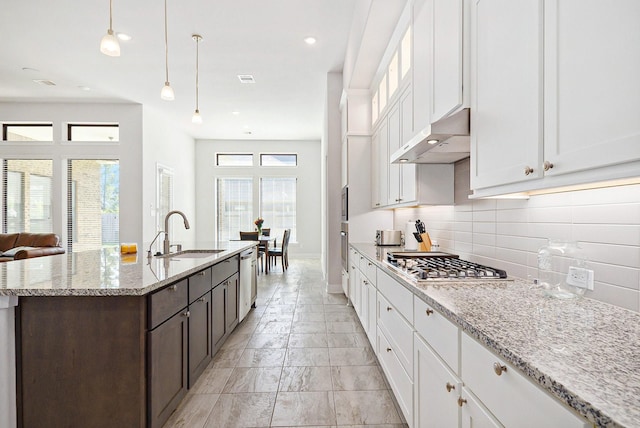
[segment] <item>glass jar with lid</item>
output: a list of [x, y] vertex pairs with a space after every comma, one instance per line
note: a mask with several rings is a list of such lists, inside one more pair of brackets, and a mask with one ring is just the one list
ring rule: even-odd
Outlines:
[[586, 260], [583, 251], [576, 242], [559, 240], [549, 239], [547, 245], [539, 249], [538, 254], [538, 281], [547, 295], [553, 297], [566, 299], [578, 297], [584, 295], [586, 289], [573, 285], [574, 281], [569, 278], [571, 268], [586, 268]]

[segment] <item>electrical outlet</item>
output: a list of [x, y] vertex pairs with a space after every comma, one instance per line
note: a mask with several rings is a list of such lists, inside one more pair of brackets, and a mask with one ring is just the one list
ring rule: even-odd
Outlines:
[[566, 280], [567, 284], [580, 288], [585, 288], [589, 290], [594, 290], [594, 274], [593, 270], [571, 266], [569, 269]]

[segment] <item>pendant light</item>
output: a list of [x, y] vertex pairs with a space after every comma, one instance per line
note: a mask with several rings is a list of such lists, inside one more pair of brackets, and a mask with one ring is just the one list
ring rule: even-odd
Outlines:
[[109, 28], [106, 35], [101, 39], [100, 47], [100, 51], [104, 54], [109, 56], [118, 57], [120, 56], [120, 47], [119, 42], [113, 31], [112, 24], [112, 0], [109, 0]]
[[199, 111], [199, 43], [202, 39], [202, 35], [194, 34], [191, 36], [196, 43], [196, 63], [195, 86], [196, 90], [195, 95], [196, 104], [194, 113], [192, 117], [192, 123], [197, 124], [202, 124], [202, 118]]
[[164, 17], [165, 51], [165, 70], [166, 74], [165, 84], [161, 91], [161, 98], [164, 100], [174, 100], [175, 97], [173, 89], [170, 85], [169, 81], [168, 72], [168, 46], [167, 23], [167, 0], [164, 0]]

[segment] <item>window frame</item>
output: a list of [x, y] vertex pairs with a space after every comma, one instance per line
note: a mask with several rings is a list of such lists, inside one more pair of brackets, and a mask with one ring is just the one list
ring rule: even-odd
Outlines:
[[[251, 168], [255, 167], [255, 158], [254, 153], [244, 152], [215, 152], [215, 167], [224, 168]], [[236, 156], [251, 157], [251, 165], [224, 165], [220, 164], [220, 156]]]
[[[261, 152], [257, 155], [259, 155], [259, 166], [262, 168], [298, 168], [298, 153], [288, 152]], [[263, 156], [293, 156], [295, 159], [295, 165], [263, 165]]]
[[[101, 143], [99, 144], [108, 143], [119, 144], [120, 140], [119, 133], [120, 127], [119, 123], [86, 123], [69, 122], [67, 125], [67, 142], [81, 143], [85, 142], [94, 143]], [[74, 127], [103, 127], [118, 128], [118, 140], [74, 140], [73, 138], [72, 131]]]
[[[53, 122], [37, 122], [33, 123], [27, 122], [18, 122], [14, 123], [2, 123], [2, 142], [21, 143], [32, 143], [53, 142]], [[51, 129], [51, 140], [29, 140], [25, 141], [21, 140], [7, 140], [8, 132], [9, 127], [47, 127]]]

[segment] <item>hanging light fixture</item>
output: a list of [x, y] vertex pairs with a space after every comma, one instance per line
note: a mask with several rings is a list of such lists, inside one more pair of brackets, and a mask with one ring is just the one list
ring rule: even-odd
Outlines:
[[169, 81], [168, 72], [168, 46], [167, 23], [167, 0], [164, 0], [164, 17], [165, 51], [165, 70], [166, 74], [165, 84], [161, 91], [161, 98], [164, 100], [174, 100], [175, 96], [173, 89], [170, 85]]
[[120, 47], [119, 42], [116, 36], [113, 31], [112, 24], [112, 0], [110, 0], [109, 3], [110, 7], [109, 8], [109, 28], [106, 35], [101, 39], [100, 47], [100, 51], [104, 54], [109, 56], [118, 57], [120, 56]]
[[202, 118], [199, 111], [199, 43], [203, 37], [197, 34], [193, 34], [192, 37], [196, 44], [196, 63], [195, 86], [196, 91], [195, 94], [195, 98], [196, 102], [195, 111], [192, 117], [192, 123], [198, 124], [202, 124]]

